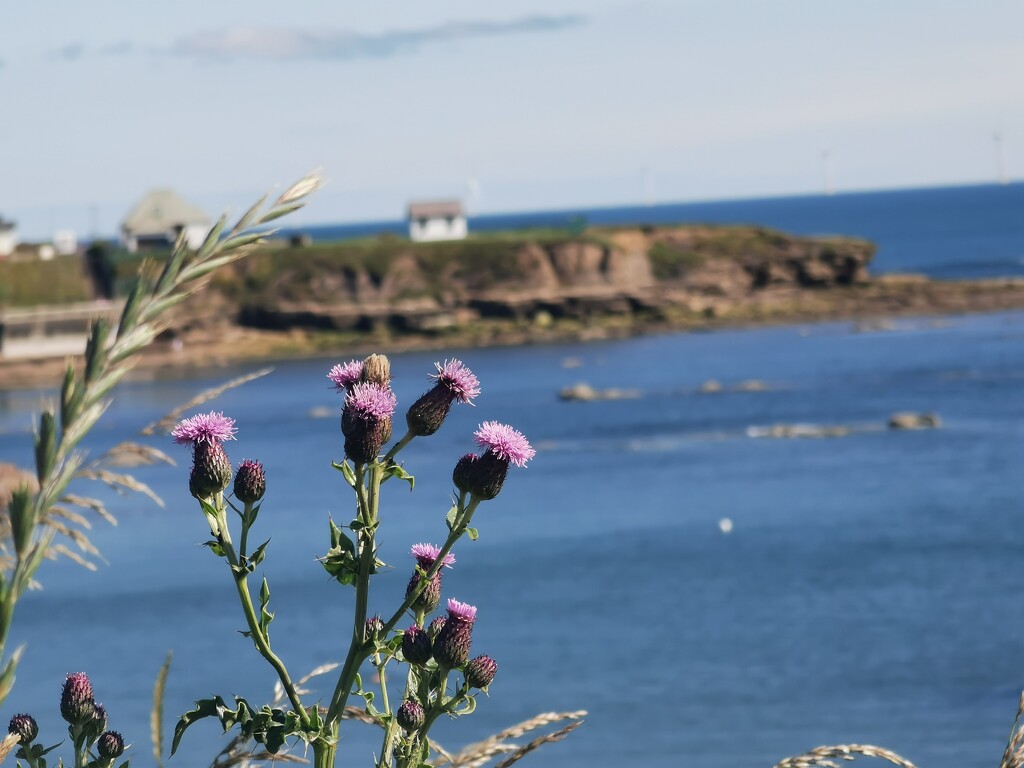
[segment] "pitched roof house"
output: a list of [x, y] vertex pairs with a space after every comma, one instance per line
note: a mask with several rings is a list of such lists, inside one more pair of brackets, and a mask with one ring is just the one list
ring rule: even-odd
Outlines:
[[465, 214], [461, 202], [455, 201], [412, 202], [408, 208], [409, 234], [410, 239], [416, 242], [463, 239], [467, 236], [468, 228]]
[[200, 246], [212, 227], [212, 220], [201, 209], [185, 200], [173, 190], [164, 188], [151, 191], [139, 201], [122, 222], [121, 239], [123, 246], [129, 251], [152, 248], [165, 248], [173, 245], [179, 235], [183, 232], [189, 246], [195, 248]]

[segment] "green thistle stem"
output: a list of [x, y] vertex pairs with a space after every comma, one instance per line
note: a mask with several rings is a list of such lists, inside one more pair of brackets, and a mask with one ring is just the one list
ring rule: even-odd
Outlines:
[[253, 506], [254, 505], [246, 501], [242, 515], [242, 522], [239, 551], [241, 557], [247, 557], [247, 540], [250, 527], [252, 523], [251, 515]]
[[359, 546], [359, 563], [356, 581], [356, 602], [352, 638], [326, 717], [328, 723], [337, 723], [349, 696], [358, 670], [369, 654], [363, 635], [366, 619], [369, 590], [369, 580], [374, 562], [376, 515], [378, 509], [380, 485], [382, 477], [381, 465], [375, 461], [369, 468], [369, 490], [365, 484], [366, 465], [358, 463], [355, 467], [357, 504], [357, 517], [364, 525], [358, 532]]
[[387, 452], [382, 461], [383, 465], [386, 466], [392, 461], [397, 454], [415, 438], [415, 436], [411, 431], [407, 431], [405, 435]]
[[479, 499], [471, 498], [469, 505], [463, 508], [461, 507], [451, 531], [445, 542], [442, 546], [435, 562], [420, 581], [418, 589], [412, 591], [405, 599], [400, 607], [385, 625], [384, 634], [389, 633], [403, 617], [435, 574], [443, 567], [445, 557], [465, 532], [480, 501]]
[[252, 640], [258, 651], [276, 671], [284, 689], [296, 713], [305, 728], [311, 727], [308, 714], [303, 706], [288, 672], [283, 662], [271, 649], [267, 638], [261, 629], [247, 581], [247, 575], [241, 565], [237, 554], [234, 549], [227, 523], [226, 510], [222, 494], [218, 494], [215, 502], [218, 512], [218, 520], [220, 531], [220, 542], [231, 568], [237, 590]]
[[321, 738], [313, 742], [313, 750], [314, 754], [313, 765], [314, 768], [334, 768], [336, 760], [336, 754], [337, 744], [333, 737], [325, 739]]
[[396, 735], [396, 723], [394, 713], [390, 705], [386, 674], [387, 658], [382, 664], [379, 654], [374, 653], [374, 662], [377, 667], [380, 680], [380, 685], [385, 714], [391, 716], [385, 728], [385, 734], [381, 750], [381, 757], [379, 763], [379, 768], [387, 768], [391, 766], [394, 749], [394, 743]]

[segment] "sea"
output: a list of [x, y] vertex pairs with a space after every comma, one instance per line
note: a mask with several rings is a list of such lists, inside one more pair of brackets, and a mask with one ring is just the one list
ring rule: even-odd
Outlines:
[[[387, 615], [403, 595], [413, 565], [411, 544], [443, 541], [453, 468], [480, 421], [497, 420], [520, 428], [538, 450], [528, 468], [511, 470], [502, 492], [477, 511], [478, 540], [456, 546], [456, 564], [444, 577], [445, 595], [479, 607], [471, 653], [493, 656], [499, 672], [472, 716], [437, 724], [436, 739], [451, 751], [544, 712], [588, 712], [581, 728], [523, 758], [534, 766], [765, 767], [818, 745], [877, 744], [929, 768], [978, 768], [999, 762], [1024, 686], [1024, 311], [981, 315], [907, 318], [876, 326], [835, 323], [648, 336], [625, 340], [397, 354], [391, 358], [400, 413], [426, 389], [435, 360], [458, 356], [479, 375], [483, 391], [474, 407], [456, 405], [437, 436], [414, 440], [401, 456], [416, 485], [390, 481], [382, 498], [380, 558], [388, 564], [375, 579], [370, 609]], [[85, 670], [139, 767], [156, 765], [149, 734], [153, 683], [167, 652], [173, 652], [164, 708], [165, 734], [197, 698], [240, 695], [257, 705], [272, 698], [275, 677], [240, 633], [245, 625], [226, 566], [201, 545], [209, 532], [187, 488], [189, 452], [164, 436], [138, 437], [139, 428], [251, 365], [127, 382], [84, 446], [94, 458], [119, 441], [135, 439], [169, 453], [177, 463], [132, 470], [164, 500], [164, 507], [139, 494], [117, 496], [84, 482], [75, 491], [103, 497], [119, 520], [116, 528], [96, 519], [89, 535], [104, 557], [94, 573], [65, 560], [44, 563], [40, 585], [18, 604], [10, 647], [26, 644], [14, 689], [0, 715], [35, 714], [48, 745], [66, 736], [57, 708], [65, 673]], [[295, 677], [344, 657], [354, 596], [316, 562], [329, 548], [328, 519], [347, 522], [353, 514], [352, 494], [330, 462], [341, 458], [340, 399], [324, 376], [340, 356], [279, 362], [272, 373], [219, 396], [211, 406], [237, 419], [238, 439], [227, 446], [233, 461], [255, 457], [266, 465], [268, 492], [251, 541], [270, 540], [263, 567], [271, 592], [271, 641]], [[866, 236], [879, 243], [877, 271], [918, 271], [938, 277], [1019, 275], [1024, 257], [1024, 185], [684, 206], [688, 220], [751, 222], [790, 230]], [[31, 420], [53, 391], [0, 391], [0, 460], [31, 464]], [[192, 726], [168, 766], [208, 766], [225, 742], [214, 720]], [[339, 765], [369, 765], [381, 739], [371, 726], [345, 723]], [[630, 399], [564, 402], [559, 390], [580, 382], [632, 391]], [[848, 427], [845, 437], [777, 439], [764, 436], [776, 424]], [[902, 432], [886, 428], [890, 415], [903, 411], [938, 413], [941, 428]], [[311, 679], [306, 701], [330, 698], [331, 674]]]

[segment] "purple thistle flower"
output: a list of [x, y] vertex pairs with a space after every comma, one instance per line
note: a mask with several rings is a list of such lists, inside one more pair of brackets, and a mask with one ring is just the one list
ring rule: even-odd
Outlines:
[[455, 401], [472, 405], [472, 401], [480, 392], [479, 382], [474, 374], [459, 360], [446, 360], [444, 364], [434, 363], [438, 373], [430, 375], [438, 381], [433, 388], [419, 398], [408, 410], [406, 416], [407, 425], [412, 434], [418, 436], [431, 436], [439, 430]]
[[120, 733], [113, 731], [106, 731], [100, 737], [97, 744], [98, 752], [100, 757], [106, 759], [111, 760], [116, 758], [123, 754], [125, 746], [123, 738]]
[[382, 446], [391, 436], [391, 418], [397, 402], [395, 395], [386, 385], [369, 382], [361, 382], [354, 385], [346, 397], [341, 422], [342, 431], [345, 437], [345, 451], [347, 456], [357, 463], [367, 463], [375, 460]]
[[494, 679], [498, 667], [496, 662], [490, 657], [485, 655], [481, 655], [468, 662], [465, 671], [465, 677], [467, 685], [472, 688], [486, 689]]
[[476, 621], [477, 607], [450, 598], [447, 603], [448, 619], [458, 622], [467, 622], [471, 624]]
[[527, 462], [535, 456], [536, 452], [522, 433], [510, 426], [494, 421], [489, 421], [481, 424], [475, 434], [475, 441], [501, 460], [524, 468]]
[[201, 443], [216, 443], [234, 439], [235, 429], [235, 421], [219, 412], [211, 412], [207, 414], [198, 414], [190, 418], [182, 420], [171, 432], [174, 442], [178, 444], [191, 444], [195, 447]]
[[345, 397], [345, 410], [351, 412], [355, 417], [365, 420], [381, 420], [391, 417], [397, 404], [397, 400], [393, 392], [387, 387], [372, 383], [358, 383], [353, 386], [351, 392]]
[[[441, 548], [430, 544], [420, 543], [415, 545], [411, 549], [411, 553], [416, 559], [419, 565], [425, 570], [430, 568], [436, 561], [441, 552]], [[455, 557], [452, 553], [447, 553], [443, 560], [443, 566], [449, 568], [456, 562]]]
[[247, 459], [242, 461], [235, 475], [233, 490], [236, 497], [244, 503], [253, 504], [257, 502], [264, 496], [266, 489], [266, 480], [264, 468], [261, 463], [255, 460]]
[[20, 738], [20, 744], [26, 745], [32, 742], [38, 735], [38, 725], [32, 716], [27, 714], [17, 714], [11, 718], [9, 725], [9, 734], [17, 734]]
[[92, 685], [86, 674], [81, 672], [68, 674], [63, 685], [60, 703], [60, 711], [63, 718], [71, 724], [76, 724], [91, 716], [94, 710], [94, 697]]
[[462, 403], [472, 405], [472, 400], [480, 395], [480, 387], [478, 379], [466, 365], [456, 358], [442, 363], [434, 363], [438, 374], [432, 374], [431, 378], [436, 378], [438, 382], [449, 390], [455, 399]]
[[462, 667], [468, 661], [472, 631], [477, 611], [476, 607], [451, 599], [447, 602], [448, 614], [444, 625], [439, 632], [433, 645], [433, 654], [440, 667], [451, 669]]
[[334, 384], [336, 390], [340, 392], [348, 390], [359, 381], [363, 370], [363, 361], [351, 360], [349, 362], [335, 365], [330, 371], [327, 376]]

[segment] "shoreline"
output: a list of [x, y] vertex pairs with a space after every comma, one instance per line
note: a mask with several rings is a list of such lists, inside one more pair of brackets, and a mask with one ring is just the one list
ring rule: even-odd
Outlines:
[[[744, 301], [726, 302], [697, 310], [681, 304], [665, 308], [657, 317], [607, 315], [588, 321], [558, 320], [545, 324], [511, 320], [487, 320], [441, 334], [345, 334], [299, 330], [267, 331], [231, 324], [184, 333], [179, 348], [160, 341], [139, 354], [127, 380], [153, 380], [247, 363], [262, 365], [289, 360], [335, 356], [348, 358], [376, 352], [395, 353], [439, 349], [495, 347], [623, 339], [647, 335], [842, 322], [866, 323], [865, 331], [887, 331], [886, 321], [895, 318], [942, 318], [1024, 310], [1024, 280], [933, 281], [918, 276], [890, 275], [872, 279], [867, 285], [847, 288], [802, 289]], [[56, 389], [68, 358], [0, 360], [0, 391]]]

